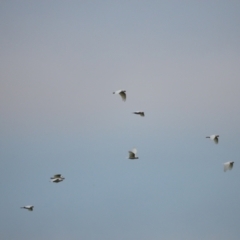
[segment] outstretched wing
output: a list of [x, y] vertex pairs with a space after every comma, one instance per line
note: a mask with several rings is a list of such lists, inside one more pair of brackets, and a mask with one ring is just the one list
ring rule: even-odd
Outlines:
[[224, 166], [224, 172], [226, 172], [229, 168], [229, 163], [225, 163]]
[[144, 116], [144, 112], [140, 111], [136, 111], [132, 113], [142, 116], [143, 118]]
[[62, 181], [62, 179], [60, 178], [56, 178], [52, 180], [52, 182], [56, 182], [57, 183]]
[[51, 179], [60, 178], [61, 178], [61, 174], [56, 174], [52, 177], [51, 178]]
[[224, 163], [224, 172], [228, 171], [226, 170], [231, 170], [233, 167], [234, 162], [228, 162]]
[[129, 157], [130, 159], [135, 158], [135, 153], [134, 153], [131, 151], [129, 151]]
[[214, 140], [215, 144], [218, 144], [219, 140], [218, 137], [216, 137], [212, 140]]
[[135, 148], [134, 148], [131, 150], [132, 154], [133, 152], [135, 156], [137, 153], [137, 149]]
[[230, 162], [229, 166], [229, 170], [231, 170], [233, 167], [234, 162]]
[[122, 98], [123, 101], [126, 101], [126, 95], [125, 91], [121, 91], [119, 94]]

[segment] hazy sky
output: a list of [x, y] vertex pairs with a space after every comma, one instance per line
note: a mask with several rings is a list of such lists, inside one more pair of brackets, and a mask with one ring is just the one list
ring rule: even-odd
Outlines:
[[[240, 113], [239, 109], [240, 95], [240, 1], [144, 1], [138, 0], [120, 1], [1, 1], [0, 6], [0, 170], [1, 211], [0, 222], [0, 239], [15, 240], [63, 240], [67, 239], [96, 240], [203, 240], [240, 240], [240, 187]], [[49, 182], [51, 175], [60, 173], [67, 179], [59, 184]], [[133, 147], [138, 149], [139, 160], [131, 161], [126, 158]], [[127, 101], [123, 102], [120, 97], [111, 93], [124, 88], [127, 92]], [[233, 171], [223, 172], [223, 162], [235, 161]], [[218, 146], [205, 137], [211, 134], [220, 134], [220, 140]], [[145, 118], [131, 114], [138, 110], [145, 110]], [[35, 205], [34, 212], [19, 208], [25, 205]]]

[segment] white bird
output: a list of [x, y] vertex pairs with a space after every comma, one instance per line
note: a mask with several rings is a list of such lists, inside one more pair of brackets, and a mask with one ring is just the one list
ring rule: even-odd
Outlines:
[[138, 149], [134, 148], [130, 151], [129, 150], [129, 155], [128, 159], [134, 160], [135, 159], [140, 159], [135, 155], [137, 154], [137, 150]]
[[143, 118], [145, 115], [143, 111], [136, 111], [132, 113], [142, 116]]
[[125, 100], [126, 102], [126, 90], [118, 90], [112, 93], [115, 94], [119, 94], [124, 102]]
[[20, 207], [26, 209], [30, 211], [33, 211], [34, 206], [30, 205], [25, 206], [22, 207]]
[[49, 181], [56, 183], [63, 181], [65, 178], [60, 174], [55, 174], [54, 176], [50, 178], [51, 180]]
[[228, 162], [224, 163], [224, 172], [228, 171], [226, 170], [231, 170], [233, 167], [234, 162], [232, 161], [233, 162]]
[[210, 138], [212, 140], [217, 144], [218, 144], [219, 138], [218, 140], [219, 136], [220, 135], [209, 135], [211, 136], [207, 136], [206, 138]]

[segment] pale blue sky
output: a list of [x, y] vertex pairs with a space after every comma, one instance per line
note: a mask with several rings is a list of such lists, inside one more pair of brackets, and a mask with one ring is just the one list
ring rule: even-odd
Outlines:
[[[238, 240], [240, 235], [239, 223], [240, 219], [240, 193], [239, 189], [240, 175], [240, 141], [239, 114], [240, 71], [239, 67], [240, 45], [240, 3], [235, 1], [1, 1], [0, 6], [0, 117], [0, 167], [1, 197], [0, 239], [37, 240], [49, 239], [63, 240], [68, 239], [97, 240], [160, 240], [203, 240]], [[67, 179], [59, 184], [49, 183], [49, 177], [59, 172]], [[139, 161], [126, 160], [128, 152], [133, 146], [138, 149]], [[124, 88], [127, 92], [127, 102], [122, 102], [120, 97], [111, 93]], [[223, 164], [227, 161], [235, 161], [233, 171], [223, 173]], [[220, 135], [219, 145], [215, 144], [204, 137], [215, 133]], [[33, 213], [25, 211], [19, 207], [31, 204], [35, 206]], [[142, 118], [131, 113], [137, 110], [144, 110], [147, 116]]]

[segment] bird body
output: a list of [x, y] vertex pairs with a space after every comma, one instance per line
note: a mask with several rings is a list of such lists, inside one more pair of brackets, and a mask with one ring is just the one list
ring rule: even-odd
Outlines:
[[135, 160], [136, 159], [140, 159], [135, 155], [137, 154], [137, 150], [138, 149], [134, 148], [130, 151], [129, 150], [129, 155], [128, 159]]
[[143, 118], [145, 115], [143, 111], [136, 111], [132, 113], [142, 116]]
[[64, 180], [66, 178], [55, 178], [50, 180], [52, 181], [50, 182], [58, 183]]
[[20, 208], [26, 209], [30, 211], [33, 211], [34, 206], [30, 205], [26, 205], [28, 206], [24, 206]]
[[115, 94], [119, 94], [124, 102], [125, 100], [126, 102], [126, 90], [118, 90], [112, 93]]
[[233, 162], [228, 162], [224, 163], [224, 172], [228, 171], [226, 170], [231, 170], [233, 167], [234, 162], [232, 161]]
[[207, 136], [206, 138], [211, 138], [209, 139], [213, 140], [217, 145], [219, 141], [219, 135], [209, 135], [211, 136]]

